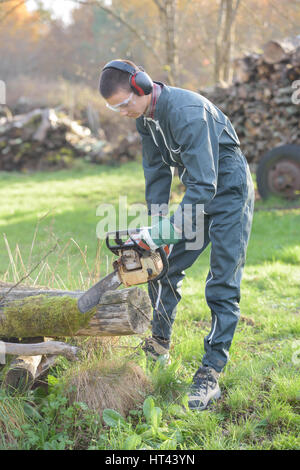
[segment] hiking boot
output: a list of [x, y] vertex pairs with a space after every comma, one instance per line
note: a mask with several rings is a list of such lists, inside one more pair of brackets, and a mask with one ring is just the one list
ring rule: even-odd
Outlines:
[[195, 374], [193, 378], [193, 382], [190, 389], [189, 396], [189, 400], [188, 405], [191, 410], [198, 410], [200, 411], [206, 409], [210, 402], [217, 399], [221, 397], [221, 392], [218, 383], [218, 379], [220, 374], [211, 367], [201, 366]]
[[156, 337], [150, 337], [145, 339], [145, 343], [142, 347], [142, 349], [146, 354], [147, 357], [166, 365], [170, 364], [169, 351], [169, 347], [170, 343], [168, 340], [164, 340]]

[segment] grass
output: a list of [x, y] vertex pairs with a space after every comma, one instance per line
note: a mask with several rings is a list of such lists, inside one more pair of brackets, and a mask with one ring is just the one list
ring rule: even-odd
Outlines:
[[[104, 426], [96, 413], [83, 401], [69, 402], [63, 385], [66, 377], [75, 377], [79, 367], [61, 359], [51, 373], [48, 394], [40, 390], [15, 395], [9, 402], [3, 390], [0, 399], [0, 441], [2, 448], [35, 449], [80, 448], [103, 449], [131, 449], [135, 448], [164, 449], [299, 449], [300, 401], [300, 295], [300, 210], [295, 202], [278, 201], [257, 202], [242, 287], [241, 316], [230, 352], [230, 360], [220, 380], [222, 399], [209, 410], [199, 413], [192, 413], [186, 409], [186, 391], [203, 353], [203, 338], [210, 331], [210, 312], [203, 296], [209, 260], [209, 250], [187, 271], [183, 286], [183, 294], [174, 327], [171, 352], [172, 364], [166, 370], [146, 364], [143, 354], [135, 350], [141, 339], [136, 337], [121, 338], [104, 347], [105, 359], [134, 360], [145, 372], [153, 384], [152, 399], [132, 409], [126, 419], [108, 413]], [[95, 213], [100, 203], [118, 204], [119, 196], [127, 195], [127, 205], [144, 202], [144, 182], [140, 163], [130, 163], [120, 167], [86, 165], [79, 162], [76, 168], [52, 173], [21, 174], [0, 173], [0, 195], [2, 203], [0, 218], [1, 245], [0, 256], [0, 279], [13, 282], [19, 280], [38, 265], [25, 282], [69, 289], [84, 288], [111, 269], [111, 257], [103, 242], [97, 243], [96, 228], [99, 218]], [[88, 352], [90, 365], [102, 361], [97, 341], [77, 340]], [[181, 189], [178, 183], [173, 181], [172, 202], [180, 202]], [[41, 262], [44, 255], [53, 248], [53, 252]]]

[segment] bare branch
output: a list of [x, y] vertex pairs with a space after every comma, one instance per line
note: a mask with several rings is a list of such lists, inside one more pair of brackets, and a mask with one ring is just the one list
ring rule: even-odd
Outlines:
[[299, 28], [299, 24], [295, 23], [292, 19], [292, 18], [290, 14], [288, 15], [277, 6], [279, 5], [275, 2], [271, 2], [272, 8], [279, 16], [285, 18], [288, 22], [289, 23], [294, 27]]
[[[0, 19], [0, 23], [4, 22], [7, 17], [9, 16], [16, 10], [21, 6], [26, 3], [26, 0], [22, 0], [17, 4], [15, 5], [3, 15]], [[1, 3], [8, 3], [12, 0], [2, 0]]]
[[160, 0], [153, 0], [156, 5], [161, 12], [162, 13], [166, 14], [164, 13], [166, 13], [166, 9], [162, 4]]
[[99, 7], [101, 9], [116, 19], [128, 29], [143, 43], [146, 48], [150, 50], [160, 65], [163, 63], [160, 55], [156, 53], [153, 47], [152, 43], [148, 42], [145, 36], [139, 32], [136, 28], [125, 19], [122, 13], [119, 13], [109, 7], [102, 4], [101, 1], [93, 0], [86, 1], [80, 0], [67, 0], [78, 5], [95, 6]]
[[46, 355], [60, 355], [64, 356], [70, 360], [77, 360], [80, 349], [76, 347], [63, 342], [53, 341], [48, 341], [40, 343], [25, 344], [15, 343], [10, 343], [2, 342], [2, 348], [4, 345], [4, 350], [6, 354], [11, 355], [31, 356]]

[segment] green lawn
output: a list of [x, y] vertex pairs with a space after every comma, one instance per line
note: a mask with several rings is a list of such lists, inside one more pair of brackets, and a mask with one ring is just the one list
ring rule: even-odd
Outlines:
[[[95, 449], [147, 448], [152, 449], [299, 449], [300, 405], [300, 238], [300, 209], [291, 203], [276, 201], [274, 211], [269, 203], [258, 201], [256, 208], [252, 233], [242, 287], [241, 316], [230, 352], [230, 360], [220, 381], [223, 394], [222, 399], [210, 410], [200, 413], [192, 413], [185, 409], [186, 391], [203, 353], [203, 337], [210, 331], [210, 313], [204, 298], [204, 289], [209, 259], [209, 250], [187, 271], [183, 286], [183, 298], [179, 306], [173, 334], [172, 365], [165, 371], [155, 367], [146, 370], [155, 386], [153, 397], [156, 408], [161, 410], [160, 427], [150, 426], [145, 413], [141, 409], [134, 410], [126, 420], [102, 429], [91, 424], [94, 418], [80, 418], [89, 439], [88, 447]], [[117, 204], [120, 196], [127, 196], [128, 204], [144, 203], [144, 181], [140, 163], [130, 163], [120, 167], [111, 167], [80, 164], [74, 169], [52, 173], [20, 174], [0, 173], [1, 212], [0, 217], [0, 280], [18, 281], [39, 263], [26, 282], [70, 289], [86, 287], [99, 275], [104, 275], [111, 268], [111, 257], [103, 243], [97, 244], [96, 229], [99, 218], [96, 214], [97, 207], [103, 203]], [[63, 438], [58, 439], [64, 418], [71, 422], [77, 412], [61, 398], [60, 378], [74, 367], [63, 361], [52, 371], [51, 396], [46, 405], [41, 406], [36, 394], [19, 394], [11, 403], [5, 393], [0, 390], [0, 447], [27, 448], [76, 448], [74, 425], [64, 425]], [[172, 203], [180, 202], [181, 189], [178, 183], [173, 181]], [[121, 338], [119, 345], [129, 347], [139, 344], [140, 338]], [[8, 425], [8, 418], [13, 412], [16, 416], [15, 422], [23, 425]], [[47, 421], [48, 426], [42, 441], [36, 437], [41, 431]], [[58, 243], [56, 249], [43, 261], [42, 257]], [[144, 360], [141, 354], [135, 359], [143, 365]], [[121, 348], [111, 354], [125, 355]], [[54, 418], [51, 414], [54, 406], [58, 411]]]

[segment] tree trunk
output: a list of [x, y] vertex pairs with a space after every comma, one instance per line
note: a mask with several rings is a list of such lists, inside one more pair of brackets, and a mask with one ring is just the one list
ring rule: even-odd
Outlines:
[[178, 61], [177, 40], [177, 36], [176, 32], [177, 26], [177, 0], [167, 0], [165, 3], [166, 14], [165, 17], [165, 26], [166, 48], [166, 56], [167, 64], [170, 68], [170, 72], [169, 74], [170, 80], [170, 84], [174, 86], [177, 84], [178, 74]]
[[222, 42], [222, 27], [224, 12], [224, 4], [225, 6], [224, 0], [220, 0], [220, 4], [219, 7], [217, 25], [216, 30], [215, 49], [215, 53], [214, 74], [214, 80], [216, 84], [220, 82], [221, 70], [221, 49], [222, 45], [221, 40]]
[[178, 0], [154, 0], [154, 1], [158, 8], [160, 13], [160, 17], [163, 33], [165, 40], [165, 46], [166, 62], [168, 77], [169, 84], [174, 86], [177, 82], [178, 76], [178, 59], [177, 36], [177, 16]]
[[74, 336], [115, 336], [141, 334], [146, 331], [150, 322], [151, 304], [148, 294], [143, 290], [137, 287], [106, 292], [102, 297], [99, 305], [85, 314], [80, 313], [77, 307], [77, 299], [83, 293], [79, 291], [74, 292], [66, 291], [32, 289], [24, 287], [15, 289], [8, 293], [8, 289], [0, 288], [0, 337], [14, 337], [21, 338], [41, 336], [55, 337]]
[[220, 0], [220, 3], [217, 26], [217, 32], [215, 44], [215, 63], [214, 74], [215, 82], [230, 82], [232, 79], [232, 56], [234, 40], [234, 28], [237, 12], [240, 4], [240, 0], [224, 0]]

